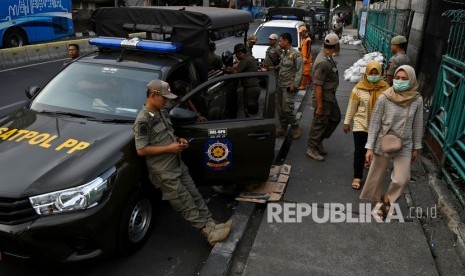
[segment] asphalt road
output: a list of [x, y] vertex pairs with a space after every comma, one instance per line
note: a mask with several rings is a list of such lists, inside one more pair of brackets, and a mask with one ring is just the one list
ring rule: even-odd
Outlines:
[[[29, 86], [44, 86], [62, 67], [64, 60], [58, 60], [37, 64], [33, 64], [5, 70], [0, 70], [0, 114], [7, 112], [19, 102], [28, 100], [25, 93], [25, 89]], [[228, 50], [232, 52], [235, 44], [239, 43], [243, 43], [243, 37], [231, 37], [216, 41], [217, 47], [216, 53], [221, 56], [224, 51]], [[254, 32], [258, 25], [250, 25], [249, 35]]]
[[[204, 238], [167, 204], [163, 202], [158, 205], [154, 220], [155, 224], [150, 238], [144, 247], [134, 255], [124, 258], [112, 258], [88, 262], [80, 264], [62, 265], [54, 265], [37, 263], [8, 256], [4, 256], [0, 264], [0, 276], [21, 275], [135, 275], [195, 275], [200, 271], [210, 252], [211, 248]], [[28, 100], [24, 92], [27, 86], [44, 86], [61, 68], [63, 60], [31, 65], [0, 71], [0, 114], [10, 109], [15, 103]], [[209, 187], [201, 189], [215, 218], [221, 221], [232, 214], [235, 204], [233, 199], [227, 199], [214, 195]], [[232, 51], [235, 44], [243, 42], [243, 37], [231, 37], [216, 42], [218, 55], [227, 50]], [[250, 34], [257, 26], [251, 26]]]
[[[0, 276], [21, 275], [37, 275], [96, 276], [108, 275], [117, 276], [136, 275], [140, 276], [147, 275], [195, 275], [199, 272], [211, 251], [211, 247], [199, 233], [165, 202], [159, 202], [154, 217], [154, 226], [150, 238], [141, 250], [130, 256], [122, 258], [114, 257], [75, 264], [48, 264], [19, 259], [6, 255], [0, 263]], [[232, 214], [233, 205], [228, 203], [233, 200], [211, 194], [209, 187], [201, 190], [215, 218], [219, 220], [223, 220]]]
[[0, 71], [0, 114], [16, 103], [22, 101], [27, 101], [28, 99], [25, 93], [25, 89], [29, 86], [42, 86], [45, 84], [59, 71], [63, 64], [62, 60], [58, 61], [54, 61], [45, 63], [28, 65], [17, 68], [8, 69]]

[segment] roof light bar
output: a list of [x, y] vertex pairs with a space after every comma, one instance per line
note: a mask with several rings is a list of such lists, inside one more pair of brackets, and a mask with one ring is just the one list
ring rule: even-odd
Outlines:
[[271, 19], [276, 19], [291, 20], [298, 20], [298, 17], [297, 16], [289, 15], [275, 15], [271, 17], [273, 18]]
[[159, 41], [147, 40], [142, 40], [138, 38], [127, 39], [123, 38], [105, 37], [97, 37], [89, 40], [89, 44], [94, 46], [107, 48], [126, 49], [133, 49], [137, 50], [154, 52], [163, 53], [176, 53], [180, 51], [182, 47], [182, 43], [172, 42]]

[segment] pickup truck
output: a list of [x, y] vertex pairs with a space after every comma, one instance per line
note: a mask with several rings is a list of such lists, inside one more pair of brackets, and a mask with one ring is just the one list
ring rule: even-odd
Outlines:
[[[206, 67], [208, 41], [233, 36], [238, 32], [247, 32], [251, 16], [249, 12], [215, 8], [187, 7], [159, 7], [155, 8], [98, 8], [92, 16], [98, 36], [88, 42], [99, 47], [99, 51], [83, 56], [66, 66], [43, 87], [31, 87], [25, 91], [31, 101], [0, 120], [0, 253], [25, 258], [43, 258], [58, 262], [74, 262], [112, 254], [127, 255], [139, 249], [150, 235], [154, 210], [152, 190], [144, 160], [136, 155], [132, 125], [146, 98], [146, 84], [153, 79], [162, 79], [171, 84], [177, 80], [186, 81], [192, 89], [189, 93], [180, 95], [169, 113], [177, 135], [191, 140], [189, 149], [183, 152], [182, 157], [198, 185], [236, 185], [266, 181], [274, 156], [275, 134], [275, 79], [272, 73], [259, 72], [228, 75], [209, 74]], [[261, 86], [259, 113], [254, 117], [245, 117], [244, 112], [241, 83], [244, 78], [259, 78]], [[188, 109], [192, 103], [207, 121], [197, 121], [198, 114]], [[128, 38], [130, 33], [145, 32], [146, 38]]]

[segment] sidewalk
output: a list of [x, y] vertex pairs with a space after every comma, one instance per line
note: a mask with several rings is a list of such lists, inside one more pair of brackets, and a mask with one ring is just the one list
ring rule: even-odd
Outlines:
[[[313, 221], [311, 217], [304, 217], [302, 223], [267, 223], [267, 213], [265, 213], [242, 275], [371, 275], [375, 274], [384, 275], [439, 275], [420, 221], [416, 218], [406, 219], [405, 223], [394, 222], [388, 223], [325, 223], [319, 224]], [[292, 169], [288, 187], [283, 202], [318, 204], [320, 217], [325, 203], [352, 203], [355, 208], [352, 212], [354, 217], [358, 217], [358, 208], [360, 191], [353, 190], [350, 185], [352, 180], [353, 142], [352, 133], [348, 134], [343, 133], [341, 125], [329, 140], [324, 142], [329, 153], [324, 163], [308, 159], [305, 155], [307, 147], [306, 141], [313, 114], [313, 109], [307, 100], [300, 123], [303, 130], [301, 139], [294, 141], [288, 155], [286, 163], [292, 165]], [[343, 72], [362, 56], [360, 46], [342, 45], [340, 55], [334, 59], [338, 62], [340, 81], [337, 95], [343, 118], [344, 118], [350, 92], [354, 84], [343, 81]], [[416, 179], [415, 186], [428, 186], [422, 171], [417, 165], [413, 168], [412, 179]], [[406, 201], [403, 197], [400, 202], [402, 214], [407, 215], [409, 211]], [[355, 34], [354, 30], [347, 29], [344, 34]], [[406, 189], [407, 201], [411, 198]]]

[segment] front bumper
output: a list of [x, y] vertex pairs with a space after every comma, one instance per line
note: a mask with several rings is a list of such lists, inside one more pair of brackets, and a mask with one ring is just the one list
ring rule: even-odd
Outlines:
[[44, 259], [55, 262], [70, 262], [83, 260], [105, 255], [114, 250], [116, 243], [119, 217], [114, 215], [121, 213], [120, 208], [111, 202], [111, 196], [95, 207], [84, 211], [39, 217], [32, 221], [15, 225], [10, 225], [0, 224], [0, 252], [6, 254], [22, 258]]

